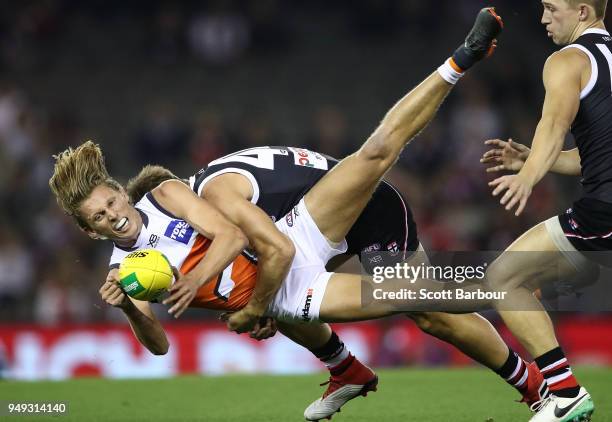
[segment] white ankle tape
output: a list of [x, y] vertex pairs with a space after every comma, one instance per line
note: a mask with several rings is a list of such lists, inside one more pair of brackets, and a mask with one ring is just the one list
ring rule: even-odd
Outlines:
[[450, 57], [437, 69], [441, 77], [450, 84], [455, 85], [458, 81], [464, 74], [463, 72], [457, 72], [450, 63]]

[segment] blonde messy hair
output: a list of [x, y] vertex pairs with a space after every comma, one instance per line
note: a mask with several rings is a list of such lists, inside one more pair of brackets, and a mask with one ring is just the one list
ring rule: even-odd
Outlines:
[[53, 174], [49, 181], [49, 185], [59, 205], [65, 213], [73, 217], [81, 227], [88, 228], [88, 224], [79, 214], [79, 208], [81, 204], [92, 192], [95, 188], [103, 184], [118, 191], [122, 190], [121, 185], [109, 175], [104, 162], [104, 157], [99, 146], [90, 140], [75, 148], [70, 148], [52, 157], [56, 160]]

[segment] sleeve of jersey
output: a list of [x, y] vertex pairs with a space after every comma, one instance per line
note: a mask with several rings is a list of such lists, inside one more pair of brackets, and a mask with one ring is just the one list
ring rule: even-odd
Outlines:
[[120, 249], [115, 246], [112, 253], [109, 264], [109, 270], [119, 268], [120, 264], [123, 259], [129, 252]]

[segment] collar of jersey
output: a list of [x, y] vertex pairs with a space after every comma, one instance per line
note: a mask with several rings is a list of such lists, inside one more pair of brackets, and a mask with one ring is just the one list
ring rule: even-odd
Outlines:
[[124, 251], [129, 252], [139, 249], [144, 243], [144, 239], [147, 235], [146, 230], [148, 226], [148, 222], [149, 220], [147, 215], [143, 212], [140, 209], [136, 208], [141, 215], [143, 224], [140, 231], [137, 239], [135, 243], [132, 247], [127, 248], [120, 246], [113, 242], [114, 246]]
[[592, 28], [585, 30], [582, 34], [582, 35], [591, 34], [610, 35], [608, 31], [604, 29], [598, 28]]

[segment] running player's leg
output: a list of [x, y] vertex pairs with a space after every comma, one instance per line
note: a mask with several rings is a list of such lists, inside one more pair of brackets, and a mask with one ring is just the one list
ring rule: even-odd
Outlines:
[[[542, 378], [537, 368], [531, 367], [506, 345], [489, 322], [476, 313], [456, 315], [436, 312], [412, 313], [407, 315], [415, 320], [421, 329], [453, 345], [468, 356], [496, 372], [519, 391], [527, 402], [532, 403], [540, 399], [538, 391], [542, 384]], [[399, 312], [394, 304], [383, 301], [376, 301], [364, 306], [362, 294], [363, 281], [359, 275], [337, 273], [332, 275], [328, 282], [319, 311], [319, 320], [330, 322], [346, 322], [384, 317]], [[402, 283], [406, 284], [404, 279], [395, 287], [391, 287], [390, 291], [398, 290]]]
[[[422, 331], [454, 346], [466, 355], [497, 373], [501, 377], [509, 384], [518, 390], [523, 397], [523, 401], [530, 405], [541, 399], [540, 391], [543, 381], [539, 370], [525, 361], [505, 343], [488, 320], [476, 313], [460, 314], [452, 314], [441, 312], [412, 312], [405, 315], [413, 320]], [[408, 265], [417, 266], [422, 264], [429, 265], [430, 261], [422, 246], [420, 244], [417, 251], [405, 261]]]
[[[399, 101], [387, 114], [379, 126], [358, 151], [343, 160], [311, 189], [305, 197], [305, 203], [316, 224], [324, 235], [333, 242], [342, 241], [370, 198], [374, 190], [383, 176], [395, 162], [404, 146], [432, 120], [442, 102], [451, 90], [456, 79], [449, 78], [447, 72], [450, 64], [447, 62]], [[452, 62], [462, 62], [467, 57], [465, 69], [484, 57], [490, 50], [502, 28], [501, 20], [492, 9], [483, 9], [478, 15], [476, 22], [465, 43], [453, 55]]]
[[[575, 251], [564, 236], [556, 216], [546, 222], [540, 224], [531, 229], [518, 239], [492, 264], [487, 273], [487, 279], [494, 289], [507, 291], [507, 299], [504, 304], [504, 308], [498, 310], [508, 328], [534, 358], [546, 381], [552, 400], [543, 401], [532, 421], [570, 420], [563, 418], [576, 415], [577, 420], [589, 420], [594, 407], [591, 397], [587, 391], [579, 385], [556, 338], [552, 321], [538, 300], [532, 293], [533, 287], [539, 287], [556, 280], [575, 276], [578, 271], [588, 271], [588, 262]], [[556, 408], [563, 408], [565, 412], [557, 413]], [[571, 251], [566, 254], [560, 251]], [[531, 311], [520, 311], [527, 308]]]
[[492, 289], [507, 292], [506, 299], [503, 303], [496, 304], [498, 310], [508, 327], [525, 347], [534, 356], [538, 356], [558, 346], [550, 318], [539, 301], [532, 293], [536, 288], [564, 277], [570, 277], [575, 275], [577, 271], [574, 265], [570, 263], [557, 246], [549, 234], [545, 223], [540, 223], [528, 231], [507, 248], [490, 266], [487, 272], [487, 282]]

